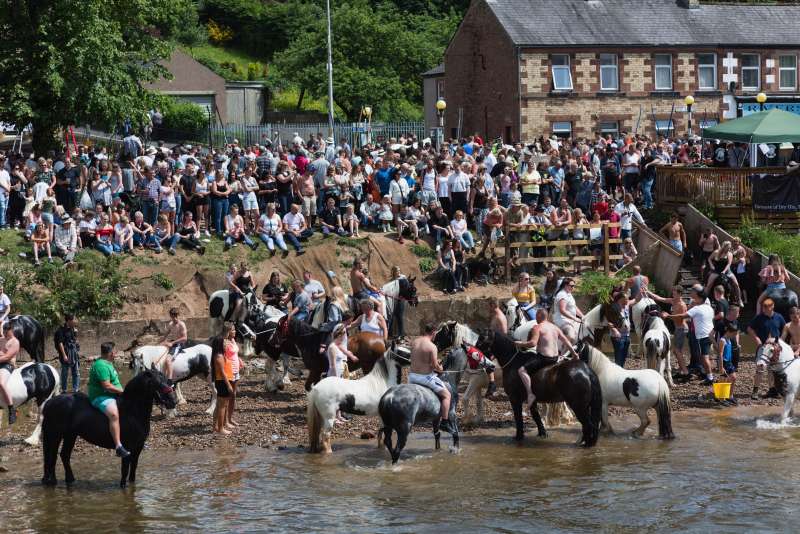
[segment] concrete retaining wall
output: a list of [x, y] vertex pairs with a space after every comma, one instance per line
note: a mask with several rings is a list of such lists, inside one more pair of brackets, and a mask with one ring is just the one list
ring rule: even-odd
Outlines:
[[639, 253], [636, 263], [642, 268], [642, 272], [647, 275], [657, 288], [663, 291], [668, 291], [675, 283], [678, 277], [683, 255], [675, 250], [657, 234], [645, 226], [636, 224], [638, 230], [634, 235], [634, 243]]

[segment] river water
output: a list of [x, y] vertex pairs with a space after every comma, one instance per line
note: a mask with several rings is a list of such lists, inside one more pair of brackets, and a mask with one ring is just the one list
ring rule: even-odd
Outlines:
[[[579, 429], [555, 429], [546, 441], [531, 437], [520, 447], [510, 440], [511, 428], [463, 438], [461, 452], [452, 454], [443, 440], [443, 450], [434, 453], [432, 437], [423, 431], [415, 434], [397, 468], [390, 465], [387, 452], [370, 442], [338, 443], [333, 456], [310, 455], [299, 450], [239, 449], [223, 445], [208, 451], [144, 451], [135, 486], [121, 491], [117, 486], [119, 462], [107, 451], [76, 454], [72, 462], [78, 481], [73, 488], [42, 488], [40, 454], [14, 453], [5, 463], [11, 471], [0, 476], [0, 529], [18, 532], [112, 531], [141, 532], [204, 530], [210, 532], [431, 532], [435, 531], [494, 532], [548, 531], [557, 532], [676, 530], [691, 532], [797, 532], [800, 513], [800, 428], [774, 425], [776, 408], [678, 412], [673, 423], [679, 439], [668, 441], [602, 435], [598, 447], [588, 450], [572, 446]], [[615, 429], [633, 428], [635, 420], [626, 418]]]

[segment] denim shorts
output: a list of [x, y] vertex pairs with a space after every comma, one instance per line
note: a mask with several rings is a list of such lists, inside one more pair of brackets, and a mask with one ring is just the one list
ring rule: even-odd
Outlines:
[[710, 353], [712, 343], [710, 337], [698, 339], [697, 340], [700, 350], [700, 354], [703, 356], [708, 356]]

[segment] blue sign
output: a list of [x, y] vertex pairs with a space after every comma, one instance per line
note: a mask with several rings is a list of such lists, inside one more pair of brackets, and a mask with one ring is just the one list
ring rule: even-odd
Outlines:
[[[800, 115], [800, 103], [764, 103], [764, 110], [779, 109]], [[760, 104], [756, 103], [741, 103], [740, 108], [743, 116], [758, 112], [760, 111]]]

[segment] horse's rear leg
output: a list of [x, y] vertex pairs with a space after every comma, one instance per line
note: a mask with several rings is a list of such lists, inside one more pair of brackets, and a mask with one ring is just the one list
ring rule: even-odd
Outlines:
[[613, 435], [614, 431], [609, 421], [608, 416], [608, 404], [604, 401], [601, 409], [602, 411], [602, 425], [608, 433]]
[[130, 470], [128, 478], [128, 482], [134, 483], [136, 479], [136, 472], [137, 470], [139, 457], [141, 453], [142, 449], [140, 448], [131, 452], [130, 461]]
[[75, 482], [75, 478], [70, 463], [71, 453], [78, 435], [64, 435], [63, 444], [61, 450], [60, 455], [65, 472], [65, 481], [68, 486]]
[[127, 487], [127, 481], [129, 474], [131, 463], [131, 456], [121, 459], [121, 473], [120, 488], [124, 488]]
[[642, 437], [647, 427], [649, 426], [650, 422], [647, 411], [647, 408], [642, 407], [635, 410], [640, 419], [640, 426], [632, 432], [633, 437]]
[[531, 414], [537, 426], [538, 432], [538, 436], [542, 438], [547, 438], [547, 432], [545, 428], [540, 414], [538, 410], [538, 403], [534, 402], [530, 408]]
[[394, 448], [391, 450], [392, 462], [394, 465], [398, 462], [401, 453], [405, 446], [407, 442], [409, 431], [405, 429], [397, 429], [397, 441]]
[[789, 418], [792, 417], [793, 413], [794, 403], [797, 391], [796, 387], [794, 391], [787, 392], [784, 403], [784, 407], [780, 419], [780, 423], [786, 423]]
[[[386, 447], [391, 456], [393, 454], [392, 443], [392, 429], [388, 427], [384, 427], [382, 430], [383, 432], [383, 443]], [[380, 441], [379, 444], [380, 447]]]
[[55, 471], [58, 454], [58, 450], [61, 443], [61, 437], [52, 437], [48, 438], [47, 433], [43, 442], [43, 473], [42, 484], [49, 486], [55, 486], [57, 482]]
[[176, 399], [178, 404], [187, 404], [187, 402], [181, 390], [181, 385], [179, 382], [175, 387]]

